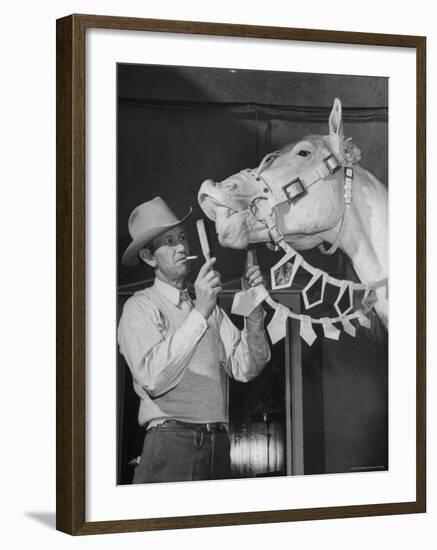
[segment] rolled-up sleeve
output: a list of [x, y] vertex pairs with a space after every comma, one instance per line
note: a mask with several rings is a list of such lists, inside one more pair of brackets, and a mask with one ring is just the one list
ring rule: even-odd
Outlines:
[[148, 300], [144, 303], [130, 297], [124, 306], [118, 329], [118, 340], [121, 352], [125, 358], [130, 369], [135, 383], [145, 390], [152, 397], [156, 397], [174, 388], [180, 381], [196, 348], [197, 344], [204, 334], [207, 328], [207, 324], [203, 316], [194, 309], [189, 314], [182, 325], [177, 330], [164, 332], [161, 314], [153, 304]]
[[242, 331], [238, 330], [223, 310], [217, 308], [214, 314], [217, 316], [220, 327], [220, 335], [224, 346], [226, 358], [224, 367], [229, 376], [239, 381], [244, 382], [250, 381], [259, 374], [269, 361], [271, 356], [270, 349], [264, 327], [264, 322], [265, 312], [259, 305], [249, 316], [245, 318], [245, 323]]

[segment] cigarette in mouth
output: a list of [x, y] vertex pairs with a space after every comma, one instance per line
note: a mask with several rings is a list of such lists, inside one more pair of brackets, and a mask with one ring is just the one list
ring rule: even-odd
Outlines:
[[197, 255], [191, 255], [193, 256], [188, 256], [187, 255], [186, 260], [194, 260], [198, 259], [198, 256]]

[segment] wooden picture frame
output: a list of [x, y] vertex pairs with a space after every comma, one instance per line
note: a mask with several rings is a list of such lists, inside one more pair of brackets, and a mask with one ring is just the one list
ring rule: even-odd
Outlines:
[[[425, 303], [426, 279], [426, 43], [425, 37], [272, 27], [86, 15], [71, 15], [57, 21], [57, 265], [57, 530], [74, 535], [279, 522], [426, 512], [426, 307]], [[416, 191], [417, 209], [416, 302], [417, 306], [416, 345], [416, 498], [408, 502], [395, 502], [355, 505], [246, 512], [103, 521], [86, 521], [86, 490], [85, 437], [87, 417], [85, 388], [86, 370], [85, 338], [86, 324], [86, 170], [85, 117], [86, 33], [88, 29], [112, 29], [117, 30], [263, 39], [403, 48], [414, 50], [416, 54]]]

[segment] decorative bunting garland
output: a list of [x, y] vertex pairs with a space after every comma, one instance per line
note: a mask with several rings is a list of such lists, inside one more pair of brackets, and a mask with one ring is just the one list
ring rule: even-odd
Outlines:
[[[343, 293], [345, 286], [349, 286], [349, 292], [358, 291], [364, 291], [365, 293], [363, 300], [369, 299], [369, 295], [378, 288], [386, 285], [386, 279], [373, 283], [358, 283], [335, 278], [317, 268], [315, 268], [305, 261], [302, 256], [284, 241], [278, 242], [278, 244], [286, 253], [284, 257], [276, 264], [271, 269], [272, 290], [276, 290], [291, 287], [299, 267], [308, 272], [312, 277], [306, 288], [310, 288], [321, 274], [323, 274], [324, 280], [324, 285], [329, 284], [339, 288], [339, 292]], [[294, 260], [291, 265], [289, 260]], [[342, 314], [338, 311], [339, 315]], [[376, 296], [374, 301], [376, 302]]]
[[[371, 322], [361, 309], [357, 311], [349, 314], [333, 318], [322, 318], [318, 319], [304, 314], [297, 314], [285, 306], [275, 301], [269, 296], [265, 301], [276, 311], [267, 327], [268, 332], [273, 344], [285, 337], [286, 333], [286, 326], [284, 314], [284, 310], [286, 310], [287, 317], [300, 321], [300, 335], [310, 347], [317, 337], [313, 327], [314, 324], [322, 325], [325, 337], [336, 340], [338, 340], [340, 335], [340, 330], [334, 326], [334, 323], [341, 323], [344, 331], [352, 337], [356, 337], [356, 327], [350, 322], [354, 319], [357, 319], [360, 325], [370, 330]], [[280, 308], [281, 312], [277, 313]], [[278, 326], [282, 323], [282, 327]]]
[[[325, 337], [336, 340], [338, 340], [340, 335], [340, 330], [335, 327], [334, 323], [341, 323], [345, 332], [354, 338], [356, 335], [356, 329], [350, 320], [357, 319], [360, 325], [368, 329], [371, 327], [371, 323], [362, 310], [332, 318], [325, 318], [317, 319], [307, 315], [301, 314], [297, 314], [285, 306], [273, 300], [264, 286], [260, 285], [247, 290], [239, 292], [235, 295], [231, 313], [247, 316], [264, 300], [275, 312], [267, 328], [268, 332], [273, 344], [274, 344], [286, 336], [286, 321], [288, 317], [300, 321], [300, 336], [311, 346], [317, 337], [313, 327], [314, 324], [322, 324]], [[256, 293], [252, 291], [258, 289]], [[263, 295], [264, 299], [260, 299]], [[254, 295], [257, 296], [255, 300]]]
[[[264, 301], [275, 310], [272, 318], [267, 327], [268, 332], [273, 344], [285, 337], [286, 333], [286, 322], [288, 318], [297, 319], [300, 323], [300, 336], [310, 347], [318, 336], [313, 328], [314, 324], [322, 325], [324, 336], [329, 339], [338, 340], [340, 336], [340, 330], [333, 325], [340, 322], [344, 331], [352, 337], [356, 337], [356, 328], [351, 321], [356, 318], [361, 326], [370, 330], [371, 322], [366, 315], [377, 302], [376, 288], [387, 287], [387, 280], [383, 279], [377, 282], [364, 284], [346, 280], [339, 280], [312, 266], [305, 261], [301, 255], [294, 250], [285, 241], [279, 243], [286, 253], [280, 261], [271, 268], [272, 289], [290, 288], [299, 267], [304, 269], [312, 275], [311, 279], [302, 291], [305, 308], [309, 309], [323, 302], [326, 284], [337, 286], [339, 290], [334, 306], [338, 316], [332, 318], [324, 317], [319, 319], [303, 314], [297, 314], [285, 306], [273, 300], [264, 285], [259, 285], [236, 293], [232, 306], [232, 313], [247, 316], [260, 304]], [[320, 298], [314, 302], [309, 301], [307, 293], [321, 278], [321, 285]], [[361, 301], [364, 309], [353, 311], [353, 296], [355, 291], [364, 291], [364, 295]], [[348, 300], [348, 307], [342, 311], [339, 305], [346, 293]]]

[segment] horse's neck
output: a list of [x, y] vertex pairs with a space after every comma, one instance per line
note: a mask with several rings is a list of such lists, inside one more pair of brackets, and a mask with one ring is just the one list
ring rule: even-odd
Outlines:
[[378, 281], [387, 277], [388, 271], [388, 200], [386, 188], [371, 174], [357, 165], [354, 170], [354, 178], [352, 194], [352, 203], [350, 209], [349, 217], [340, 246], [349, 257], [359, 277], [362, 282]]

